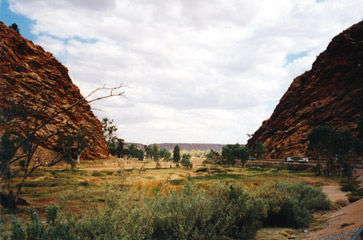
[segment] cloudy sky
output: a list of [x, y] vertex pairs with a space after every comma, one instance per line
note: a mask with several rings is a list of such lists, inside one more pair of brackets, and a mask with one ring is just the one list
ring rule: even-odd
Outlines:
[[340, 32], [363, 19], [363, 0], [255, 0], [67, 0], [0, 0], [0, 20], [9, 25], [14, 22], [18, 23], [21, 34], [51, 52], [68, 68], [72, 79], [84, 95], [105, 84], [110, 87], [121, 84], [128, 85], [124, 89], [126, 98], [113, 98], [97, 103], [95, 113], [99, 118], [108, 117], [119, 127], [118, 135], [127, 141], [147, 144], [167, 142], [212, 143], [246, 143], [248, 133], [254, 133], [265, 119], [271, 115], [276, 105], [295, 77], [310, 69], [317, 55], [325, 49], [332, 38]]

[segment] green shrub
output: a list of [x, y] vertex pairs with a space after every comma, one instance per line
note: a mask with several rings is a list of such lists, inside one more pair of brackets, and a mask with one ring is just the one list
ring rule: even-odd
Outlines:
[[[46, 209], [47, 220], [45, 224], [40, 222], [35, 211], [31, 209], [31, 222], [23, 225], [16, 219], [12, 219], [13, 227], [10, 239], [133, 239], [253, 239], [257, 231], [264, 223], [269, 225], [299, 227], [308, 227], [314, 210], [329, 209], [329, 202], [321, 190], [301, 182], [280, 182], [262, 185], [258, 188], [249, 188], [239, 185], [227, 185], [223, 184], [210, 186], [206, 189], [197, 188], [190, 182], [186, 182], [183, 190], [165, 195], [160, 194], [158, 189], [154, 194], [146, 195], [143, 191], [137, 192], [125, 191], [114, 189], [106, 189], [104, 200], [105, 204], [103, 208], [91, 208], [80, 216], [65, 213], [66, 219], [58, 220], [58, 206], [51, 206]], [[4, 240], [8, 237], [0, 235]]]
[[86, 181], [83, 181], [78, 184], [82, 186], [87, 186], [87, 187], [91, 185]]
[[264, 224], [271, 225], [276, 225], [290, 227], [296, 227], [296, 228], [309, 226], [312, 218], [312, 212], [318, 210], [328, 210], [330, 207], [330, 203], [325, 194], [318, 188], [309, 185], [303, 182], [276, 182], [278, 183], [267, 184], [261, 187], [259, 195], [268, 205], [268, 214]]
[[197, 172], [208, 172], [208, 168], [200, 168], [195, 171]]
[[23, 226], [18, 219], [17, 219], [13, 217], [11, 218], [12, 228], [12, 232], [11, 236], [10, 236], [12, 240], [24, 240], [26, 235], [25, 234], [25, 230]]
[[215, 193], [210, 194], [203, 190], [197, 190], [190, 183], [186, 183], [184, 190], [179, 194], [173, 191], [169, 196], [162, 197], [153, 206], [154, 213], [153, 230], [152, 239], [215, 239], [221, 236], [229, 235], [227, 234], [233, 224], [233, 218], [230, 214], [229, 205], [222, 197], [222, 196]]
[[92, 174], [92, 176], [106, 176], [106, 173], [104, 172], [97, 171], [93, 171]]

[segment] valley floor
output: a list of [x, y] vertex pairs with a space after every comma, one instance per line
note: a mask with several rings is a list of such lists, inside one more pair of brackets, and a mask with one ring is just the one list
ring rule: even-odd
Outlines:
[[[173, 190], [178, 190], [180, 184], [185, 183], [186, 179], [191, 179], [197, 185], [204, 186], [218, 182], [254, 184], [262, 184], [269, 181], [289, 180], [302, 181], [315, 185], [319, 185], [331, 201], [347, 200], [347, 193], [341, 190], [340, 177], [331, 177], [317, 176], [313, 173], [308, 171], [293, 171], [277, 167], [263, 167], [254, 166], [247, 169], [239, 168], [226, 168], [203, 164], [203, 158], [192, 158], [193, 169], [178, 167], [172, 162], [162, 162], [129, 160], [112, 159], [105, 161], [85, 161], [74, 170], [65, 170], [67, 165], [61, 165], [48, 169], [41, 169], [28, 179], [22, 196], [40, 213], [44, 212], [44, 207], [54, 203], [60, 204], [59, 199], [67, 197], [75, 198], [70, 201], [74, 212], [82, 212], [84, 208], [84, 200], [79, 200], [77, 195], [83, 191], [92, 192], [92, 198], [86, 201], [101, 203], [104, 196], [105, 186], [114, 184], [131, 189], [144, 189], [151, 192], [158, 188], [160, 192]], [[314, 215], [314, 221], [308, 229], [270, 228], [263, 228], [257, 232], [256, 239], [266, 240], [279, 239], [317, 239], [322, 238], [350, 230], [349, 236], [355, 234], [352, 230], [360, 227], [363, 223], [363, 199], [335, 211], [320, 212]], [[27, 216], [25, 209], [21, 207], [17, 217]], [[357, 175], [359, 180], [363, 180], [363, 170], [358, 170]], [[208, 169], [205, 173], [204, 169]]]

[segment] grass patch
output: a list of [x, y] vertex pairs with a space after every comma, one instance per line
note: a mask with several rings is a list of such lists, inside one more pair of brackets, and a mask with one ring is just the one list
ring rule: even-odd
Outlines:
[[97, 171], [93, 171], [92, 174], [92, 176], [96, 177], [100, 176], [104, 176], [108, 175], [104, 172]]
[[208, 168], [200, 168], [195, 171], [197, 172], [208, 172]]
[[84, 186], [88, 187], [91, 185], [86, 181], [81, 182], [79, 184], [80, 186]]
[[215, 175], [198, 176], [192, 178], [194, 179], [201, 180], [219, 180], [234, 179], [238, 179], [242, 177], [242, 175], [236, 174], [217, 174]]
[[168, 181], [173, 185], [176, 185], [174, 186], [180, 185], [185, 183], [185, 180], [183, 179], [177, 179], [173, 180]]

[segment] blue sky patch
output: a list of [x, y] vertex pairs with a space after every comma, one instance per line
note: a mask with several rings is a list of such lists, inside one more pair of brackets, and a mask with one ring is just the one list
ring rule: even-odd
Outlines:
[[1, 0], [0, 3], [0, 21], [4, 22], [7, 26], [12, 25], [10, 24], [16, 23], [18, 26], [20, 30], [21, 35], [26, 38], [32, 41], [36, 40], [36, 36], [30, 32], [31, 26], [35, 22], [21, 15], [15, 13], [10, 10], [8, 0]]
[[293, 61], [301, 58], [307, 56], [308, 52], [309, 51], [305, 51], [295, 54], [288, 54], [285, 59], [286, 59], [286, 62], [285, 66], [290, 63], [293, 62]]

